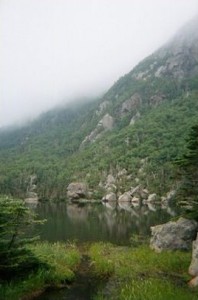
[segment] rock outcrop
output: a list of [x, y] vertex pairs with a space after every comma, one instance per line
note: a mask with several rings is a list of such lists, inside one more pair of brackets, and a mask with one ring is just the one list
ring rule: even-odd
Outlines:
[[106, 114], [98, 123], [95, 129], [87, 136], [85, 138], [81, 144], [81, 147], [87, 143], [92, 143], [96, 141], [103, 133], [109, 130], [112, 130], [113, 128], [114, 121], [113, 117], [108, 114]]
[[136, 121], [140, 118], [140, 114], [137, 110], [137, 113], [131, 118], [130, 125], [134, 125]]
[[112, 201], [116, 201], [117, 199], [116, 194], [112, 192], [111, 192], [107, 194], [102, 198], [102, 201], [107, 201], [111, 202]]
[[194, 277], [193, 278], [189, 283], [189, 285], [193, 287], [198, 286], [198, 235], [197, 233], [197, 237], [195, 241], [193, 241], [192, 250], [192, 258], [191, 263], [189, 269], [189, 274]]
[[88, 189], [86, 184], [81, 182], [73, 182], [72, 184], [71, 182], [67, 188], [67, 197], [72, 200], [73, 199], [77, 199], [84, 198], [88, 197]]
[[36, 183], [37, 179], [37, 176], [35, 175], [30, 175], [29, 180], [29, 184], [28, 184], [26, 196], [25, 201], [27, 203], [37, 203], [38, 201], [38, 195], [36, 191], [37, 187]]
[[140, 95], [137, 93], [136, 93], [132, 95], [130, 99], [127, 99], [127, 100], [123, 102], [121, 109], [121, 114], [122, 116], [129, 112], [136, 112], [139, 107], [140, 107], [142, 103], [142, 99]]
[[109, 101], [105, 101], [107, 100], [103, 101], [104, 102], [100, 103], [98, 110], [96, 112], [97, 117], [98, 116], [102, 114], [109, 105], [110, 104]]
[[192, 241], [195, 239], [198, 227], [198, 225], [196, 221], [187, 219], [181, 217], [178, 221], [175, 222], [171, 221], [165, 224], [159, 225], [152, 227], [151, 228], [151, 234], [152, 236], [150, 240], [150, 247], [156, 251], [156, 252], [160, 252], [164, 250], [189, 250], [191, 247]]
[[125, 193], [121, 195], [118, 199], [118, 202], [131, 202], [132, 198], [131, 194], [129, 193], [131, 192], [125, 192]]
[[[157, 78], [172, 78], [178, 82], [184, 78], [190, 78], [198, 74], [198, 18], [197, 16], [191, 21], [174, 36], [168, 43], [153, 54], [147, 62], [144, 67], [140, 68], [137, 67], [132, 74], [132, 77], [138, 80], [146, 80], [154, 76]], [[163, 97], [155, 97], [149, 100], [154, 104], [163, 101]]]

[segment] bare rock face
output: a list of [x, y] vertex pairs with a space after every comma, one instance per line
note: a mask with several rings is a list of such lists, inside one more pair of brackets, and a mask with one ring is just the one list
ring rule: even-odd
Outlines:
[[140, 118], [140, 114], [138, 111], [132, 118], [130, 122], [130, 125], [134, 125], [136, 121]]
[[[151, 58], [149, 63], [142, 68], [141, 69], [137, 68], [132, 72], [132, 78], [139, 80], [146, 80], [152, 76], [154, 76], [157, 78], [171, 78], [177, 82], [179, 82], [185, 78], [190, 78], [198, 75], [198, 18], [197, 14], [193, 20], [192, 20], [177, 32], [175, 36], [166, 44], [154, 53]], [[150, 103], [154, 106], [162, 102], [164, 98], [160, 95], [156, 95], [150, 99]]]
[[123, 103], [121, 109], [121, 114], [123, 115], [129, 112], [134, 112], [140, 107], [142, 103], [142, 99], [140, 95], [137, 93], [135, 93], [135, 94], [131, 96], [132, 97], [124, 102]]
[[198, 72], [198, 29], [197, 31], [198, 24], [198, 20], [197, 16], [176, 34], [176, 35], [167, 45], [160, 50], [158, 54], [165, 58], [168, 57], [165, 61], [165, 63], [158, 67], [158, 69], [155, 74], [156, 77], [168, 76], [172, 76], [172, 77], [177, 79], [181, 79], [185, 77], [190, 77], [196, 75]]
[[81, 147], [86, 144], [89, 143], [94, 143], [97, 139], [101, 137], [103, 133], [109, 130], [112, 130], [113, 128], [114, 121], [113, 117], [108, 114], [106, 114], [98, 123], [95, 129], [87, 136], [85, 138], [81, 144]]
[[112, 130], [114, 121], [112, 116], [111, 116], [108, 114], [107, 114], [100, 120], [101, 121], [97, 124], [102, 125], [105, 130]]
[[96, 111], [96, 115], [99, 115], [97, 116], [101, 115], [108, 106], [109, 105], [109, 101], [103, 101], [99, 106], [98, 110]]
[[67, 189], [67, 197], [70, 199], [75, 199], [86, 198], [88, 195], [88, 189], [86, 184], [81, 182], [77, 182], [75, 183], [70, 183]]
[[154, 107], [155, 107], [162, 103], [163, 101], [164, 99], [165, 101], [165, 95], [163, 95], [159, 94], [161, 95], [157, 94], [155, 95], [153, 95], [149, 100], [149, 104]]
[[189, 250], [191, 247], [192, 241], [195, 239], [198, 227], [198, 223], [197, 222], [193, 220], [189, 220], [181, 217], [178, 221], [175, 222], [171, 221], [165, 224], [159, 225], [152, 227], [151, 228], [151, 234], [152, 236], [150, 240], [150, 247], [156, 251], [156, 252], [160, 252], [164, 250]]

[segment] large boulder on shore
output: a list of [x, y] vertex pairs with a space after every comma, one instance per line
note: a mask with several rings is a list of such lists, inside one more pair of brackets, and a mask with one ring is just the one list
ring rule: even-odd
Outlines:
[[70, 199], [75, 199], [86, 198], [88, 195], [88, 189], [86, 184], [81, 182], [73, 182], [72, 184], [71, 182], [67, 188], [67, 197]]
[[191, 263], [189, 267], [189, 274], [194, 277], [192, 279], [189, 283], [190, 286], [193, 287], [198, 286], [198, 235], [197, 233], [197, 237], [195, 241], [193, 241], [192, 248], [192, 258]]
[[175, 222], [171, 221], [167, 223], [164, 224], [151, 227], [151, 234], [152, 236], [150, 240], [150, 247], [156, 251], [156, 252], [160, 252], [163, 250], [188, 250], [191, 248], [192, 242], [195, 239], [198, 227], [198, 223], [196, 221], [187, 219], [181, 217]]
[[124, 194], [120, 195], [119, 199], [118, 197], [118, 202], [131, 202], [132, 198], [130, 192], [125, 192]]
[[112, 192], [111, 192], [107, 194], [102, 198], [102, 201], [109, 201], [110, 202], [118, 200], [117, 199], [116, 194]]

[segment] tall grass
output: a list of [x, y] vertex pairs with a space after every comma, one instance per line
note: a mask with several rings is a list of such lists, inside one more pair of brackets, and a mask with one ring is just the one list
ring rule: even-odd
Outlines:
[[51, 244], [46, 242], [42, 242], [30, 247], [32, 251], [39, 260], [40, 260], [41, 264], [40, 268], [36, 271], [25, 278], [21, 274], [18, 280], [8, 283], [2, 283], [0, 286], [0, 299], [5, 300], [11, 300], [26, 299], [25, 296], [29, 297], [35, 293], [43, 291], [47, 287], [51, 286], [55, 287], [59, 287], [65, 284], [65, 283], [74, 279], [74, 272], [80, 262], [81, 256], [77, 248], [74, 244], [67, 244], [59, 243]]
[[96, 274], [103, 276], [109, 276], [111, 284], [108, 284], [106, 290], [98, 293], [94, 299], [101, 300], [105, 299], [120, 300], [194, 300], [198, 299], [197, 292], [192, 290], [187, 286], [187, 282], [190, 278], [187, 273], [188, 267], [190, 263], [191, 253], [178, 252], [169, 252], [155, 253], [147, 246], [141, 246], [136, 248], [116, 247], [110, 244], [96, 243], [91, 246], [89, 252]]
[[168, 279], [152, 278], [147, 278], [149, 279], [145, 279], [135, 280], [135, 279], [128, 283], [123, 285], [121, 289], [120, 288], [119, 300], [174, 300], [197, 300], [197, 293], [190, 291], [186, 288], [177, 286], [173, 283], [171, 283]]

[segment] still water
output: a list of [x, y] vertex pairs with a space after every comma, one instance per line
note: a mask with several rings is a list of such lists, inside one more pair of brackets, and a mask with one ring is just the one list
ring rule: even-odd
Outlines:
[[[130, 238], [134, 235], [148, 236], [150, 233], [150, 226], [166, 222], [172, 217], [176, 215], [175, 210], [169, 207], [155, 206], [151, 204], [142, 206], [135, 206], [128, 203], [124, 203], [120, 204], [116, 203], [39, 203], [35, 209], [38, 215], [42, 219], [47, 219], [46, 223], [38, 228], [42, 240], [46, 240], [51, 242], [60, 241], [75, 241], [79, 243], [98, 241], [107, 241], [119, 245], [130, 245]], [[82, 265], [79, 269], [74, 282], [70, 287], [62, 289], [45, 291], [37, 300], [91, 300], [98, 290], [105, 286], [105, 282], [96, 281], [90, 276], [89, 271], [84, 272], [84, 269], [89, 270], [89, 267], [85, 266], [82, 260]]]
[[166, 222], [175, 215], [175, 210], [168, 207], [155, 206], [151, 204], [142, 206], [134, 206], [128, 203], [116, 204], [118, 203], [39, 203], [36, 208], [36, 211], [40, 219], [47, 219], [44, 225], [43, 225], [38, 228], [41, 240], [46, 240], [51, 242], [60, 241], [75, 241], [78, 243], [98, 241], [107, 241], [119, 245], [128, 245], [131, 237], [133, 234], [142, 235], [150, 235], [150, 226]]

